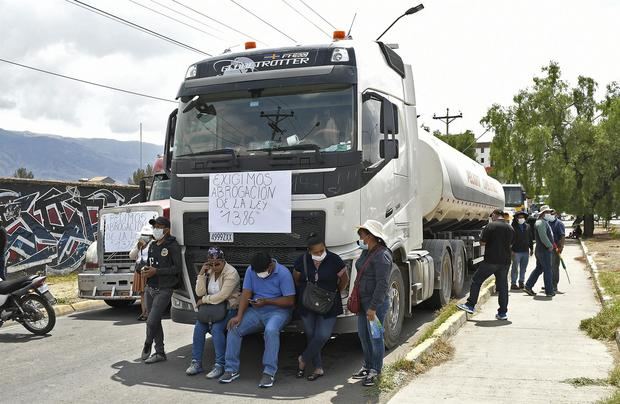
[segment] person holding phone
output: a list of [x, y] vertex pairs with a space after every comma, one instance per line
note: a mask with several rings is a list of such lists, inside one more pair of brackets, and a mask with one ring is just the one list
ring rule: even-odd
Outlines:
[[263, 331], [265, 344], [263, 359], [263, 374], [259, 383], [259, 387], [268, 388], [273, 386], [277, 370], [280, 341], [280, 332], [289, 321], [295, 299], [295, 287], [291, 273], [287, 268], [276, 261], [266, 252], [258, 252], [251, 259], [251, 264], [247, 269], [245, 273], [239, 307], [237, 315], [228, 321], [228, 330], [225, 360], [225, 373], [219, 378], [219, 383], [230, 383], [239, 377], [241, 345], [243, 337], [250, 334]]
[[148, 255], [150, 244], [153, 240], [153, 230], [151, 225], [145, 225], [138, 234], [138, 239], [129, 254], [130, 259], [135, 260], [136, 263], [134, 276], [132, 286], [132, 291], [139, 294], [140, 297], [141, 311], [138, 321], [147, 321], [148, 315], [144, 294], [145, 280], [141, 273], [143, 267], [149, 266]]

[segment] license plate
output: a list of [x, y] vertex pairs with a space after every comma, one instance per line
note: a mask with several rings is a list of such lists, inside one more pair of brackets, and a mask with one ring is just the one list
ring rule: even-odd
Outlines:
[[234, 233], [230, 232], [211, 232], [210, 235], [210, 242], [213, 243], [233, 243], [234, 241]]
[[36, 289], [42, 294], [48, 291], [49, 289], [48, 285], [46, 284], [44, 284]]

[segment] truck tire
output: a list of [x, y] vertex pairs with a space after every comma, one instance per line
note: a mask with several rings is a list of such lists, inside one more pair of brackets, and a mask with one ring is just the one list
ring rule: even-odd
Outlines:
[[450, 241], [452, 252], [452, 297], [462, 297], [464, 289], [465, 274], [467, 269], [465, 254], [465, 248], [463, 240], [452, 240]]
[[429, 251], [432, 258], [433, 257], [435, 273], [439, 273], [440, 285], [439, 289], [435, 289], [433, 294], [429, 300], [430, 307], [434, 309], [438, 309], [449, 303], [452, 292], [452, 262], [449, 250], [448, 251], [449, 242], [446, 240], [425, 240], [423, 246], [423, 247]]
[[104, 300], [104, 302], [109, 306], [114, 308], [118, 308], [127, 307], [131, 305], [135, 302], [135, 299], [127, 300], [110, 300]]
[[405, 297], [405, 289], [402, 274], [398, 266], [394, 262], [388, 279], [388, 291], [389, 307], [384, 320], [384, 337], [385, 345], [388, 349], [396, 346], [400, 339], [400, 335], [404, 319], [406, 298]]

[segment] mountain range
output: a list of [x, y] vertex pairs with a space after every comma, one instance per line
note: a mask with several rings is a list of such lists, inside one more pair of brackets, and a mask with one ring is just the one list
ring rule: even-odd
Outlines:
[[[0, 176], [12, 176], [18, 168], [23, 167], [33, 172], [34, 179], [40, 179], [76, 181], [82, 178], [90, 178], [98, 176], [109, 176], [119, 183], [127, 183], [133, 172], [140, 167], [140, 141], [120, 141], [109, 139], [103, 139], [73, 138], [54, 135], [40, 134], [4, 130], [0, 128]], [[158, 154], [163, 154], [163, 146], [142, 142], [142, 158], [144, 168], [148, 164], [152, 165]]]

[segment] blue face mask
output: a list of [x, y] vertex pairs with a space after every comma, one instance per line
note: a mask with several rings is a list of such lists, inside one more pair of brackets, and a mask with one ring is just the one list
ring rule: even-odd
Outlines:
[[550, 222], [554, 222], [556, 220], [556, 216], [553, 215], [549, 216], [548, 214], [548, 219]]
[[368, 250], [368, 245], [362, 240], [358, 240], [357, 243], [360, 249], [364, 250]]

